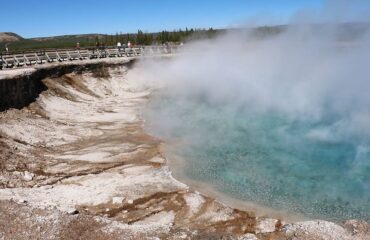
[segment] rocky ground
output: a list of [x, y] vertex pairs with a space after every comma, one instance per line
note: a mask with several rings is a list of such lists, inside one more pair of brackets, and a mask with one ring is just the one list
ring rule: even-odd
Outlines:
[[322, 221], [310, 221], [286, 224], [283, 220], [260, 217], [256, 217], [254, 213], [234, 209], [192, 190], [172, 177], [170, 170], [166, 164], [166, 159], [160, 151], [161, 141], [143, 131], [144, 122], [141, 116], [141, 109], [147, 103], [152, 89], [126, 76], [128, 69], [124, 66], [99, 69], [91, 72], [67, 74], [58, 78], [49, 78], [42, 80], [48, 89], [40, 95], [36, 102], [20, 110], [12, 109], [0, 114], [0, 239], [50, 239], [370, 239], [370, 224], [354, 220], [339, 224]]

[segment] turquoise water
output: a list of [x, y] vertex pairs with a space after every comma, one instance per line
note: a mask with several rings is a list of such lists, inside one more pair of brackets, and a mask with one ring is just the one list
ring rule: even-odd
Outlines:
[[317, 137], [316, 131], [331, 128], [339, 116], [327, 114], [324, 120], [310, 121], [294, 119], [272, 111], [263, 113], [250, 110], [244, 106], [237, 107], [222, 103], [212, 104], [201, 97], [183, 98], [158, 92], [148, 107], [146, 115], [149, 131], [165, 140], [178, 143], [174, 153], [186, 159], [185, 174], [191, 179], [209, 184], [221, 192], [240, 200], [251, 201], [270, 208], [302, 214], [308, 217], [338, 221], [353, 218], [370, 221], [370, 152], [367, 147], [370, 143], [369, 139], [349, 136], [339, 137]]

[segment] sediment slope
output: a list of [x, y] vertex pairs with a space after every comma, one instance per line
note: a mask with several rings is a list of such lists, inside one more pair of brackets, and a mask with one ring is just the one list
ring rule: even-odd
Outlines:
[[86, 68], [43, 77], [42, 85], [45, 89], [34, 102], [20, 110], [10, 109], [0, 114], [0, 239], [24, 239], [25, 234], [32, 239], [155, 239], [245, 239], [369, 239], [369, 224], [357, 221], [349, 221], [340, 225], [323, 221], [311, 221], [284, 225], [284, 221], [268, 218], [256, 217], [251, 213], [231, 208], [215, 200], [193, 191], [173, 178], [160, 149], [161, 141], [143, 131], [144, 122], [140, 114], [143, 106], [148, 102], [152, 89], [126, 77], [128, 66], [119, 66]]

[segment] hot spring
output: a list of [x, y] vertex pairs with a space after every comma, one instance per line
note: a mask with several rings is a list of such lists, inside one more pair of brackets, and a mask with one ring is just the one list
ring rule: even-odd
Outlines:
[[176, 142], [176, 147], [170, 149], [184, 160], [181, 170], [187, 178], [209, 184], [218, 191], [238, 199], [256, 203], [273, 209], [282, 210], [293, 213], [298, 213], [311, 218], [322, 218], [330, 220], [359, 219], [370, 220], [370, 204], [369, 165], [365, 166], [370, 156], [368, 148], [357, 143], [355, 139], [350, 139], [334, 141], [321, 136], [319, 130], [328, 128], [334, 119], [313, 123], [302, 121], [292, 121], [276, 113], [262, 114], [253, 112], [246, 109], [231, 109], [226, 106], [214, 106], [197, 97], [185, 102], [178, 99], [159, 95], [151, 102], [149, 114], [157, 114], [177, 119], [168, 126], [168, 122], [158, 121], [150, 121], [148, 125], [152, 133], [163, 138], [168, 142]]
[[348, 39], [341, 29], [332, 27], [324, 28], [302, 26], [292, 27], [277, 35], [257, 39], [248, 33], [229, 33], [214, 40], [204, 41], [187, 45], [183, 54], [161, 61], [140, 63], [130, 74], [139, 81], [143, 81], [155, 88], [149, 105], [144, 113], [148, 131], [173, 146], [170, 151], [184, 161], [181, 171], [190, 179], [203, 183], [232, 198], [278, 210], [282, 210], [312, 218], [320, 218], [338, 221], [352, 218], [370, 220], [370, 98], [368, 91], [370, 87], [370, 69], [368, 65], [370, 58], [369, 34], [364, 31]]

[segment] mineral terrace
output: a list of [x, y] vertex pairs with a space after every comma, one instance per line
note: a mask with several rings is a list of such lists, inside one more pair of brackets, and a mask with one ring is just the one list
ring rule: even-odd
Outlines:
[[[133, 67], [132, 60], [116, 62], [101, 62], [88, 65], [73, 65], [41, 67], [37, 69], [13, 70], [7, 76], [3, 70], [2, 85], [1, 100], [6, 110], [0, 113], [0, 239], [224, 239], [370, 239], [370, 224], [352, 219], [343, 223], [334, 223], [318, 220], [288, 223], [281, 219], [258, 217], [253, 213], [231, 208], [218, 201], [192, 190], [172, 177], [164, 155], [161, 151], [162, 141], [144, 132], [141, 110], [150, 99], [152, 88], [127, 77], [127, 72]], [[12, 104], [21, 110], [10, 108]], [[32, 86], [32, 92], [27, 86]], [[5, 107], [5, 100], [9, 106]]]

